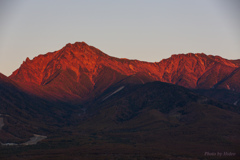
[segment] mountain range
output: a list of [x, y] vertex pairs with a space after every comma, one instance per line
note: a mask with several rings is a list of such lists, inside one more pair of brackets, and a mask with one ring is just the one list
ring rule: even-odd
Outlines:
[[[228, 60], [218, 56], [207, 55], [203, 53], [193, 53], [173, 55], [169, 58], [155, 63], [112, 57], [104, 53], [98, 49], [83, 42], [77, 42], [73, 44], [68, 44], [60, 50], [35, 57], [31, 61], [28, 57], [18, 69], [8, 77], [0, 73], [0, 143], [0, 159], [7, 159], [64, 159], [171, 159], [197, 159], [210, 158], [204, 153], [209, 152], [236, 154], [222, 158], [238, 159], [240, 148], [239, 129], [240, 121], [240, 60]], [[36, 140], [37, 135], [42, 135], [45, 139], [35, 143], [27, 141], [34, 136]], [[25, 144], [37, 144], [29, 147]], [[9, 151], [8, 145], [14, 145]], [[219, 157], [209, 157], [214, 159]]]
[[223, 89], [231, 91], [240, 92], [240, 85], [239, 81], [240, 73], [240, 60], [229, 60], [216, 56], [202, 54], [193, 54], [193, 53], [174, 55], [167, 59], [164, 59], [159, 62], [152, 63], [135, 60], [121, 59], [109, 56], [98, 49], [88, 45], [84, 42], [77, 42], [73, 44], [68, 44], [60, 50], [35, 57], [33, 60], [26, 59], [22, 64], [9, 78], [19, 84], [24, 89], [30, 93], [39, 96], [51, 99], [63, 99], [67, 101], [75, 101], [79, 102], [89, 100], [99, 95], [110, 86], [120, 82], [121, 81], [127, 83], [138, 83], [143, 84], [147, 82], [159, 81], [179, 85], [191, 89]]

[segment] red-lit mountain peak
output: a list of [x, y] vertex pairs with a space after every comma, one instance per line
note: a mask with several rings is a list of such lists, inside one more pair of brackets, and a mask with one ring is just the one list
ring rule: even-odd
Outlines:
[[86, 56], [90, 55], [95, 56], [93, 55], [98, 56], [99, 56], [95, 51], [96, 49], [94, 47], [90, 46], [84, 42], [77, 42], [73, 44], [69, 43], [64, 47], [60, 50], [59, 49], [59, 53], [58, 58], [62, 56], [67, 56], [69, 55], [75, 57]]
[[228, 60], [222, 58], [218, 56], [212, 56], [210, 55], [208, 56], [202, 53], [192, 54], [194, 53], [190, 53], [186, 54], [172, 55], [170, 58], [162, 60], [159, 64], [161, 70], [164, 70], [164, 73], [162, 77], [162, 81], [168, 82], [190, 88], [212, 88], [215, 84], [224, 79], [228, 77], [235, 69], [239, 67], [239, 66]]
[[[31, 84], [34, 84], [40, 87], [43, 92], [59, 98], [68, 97], [75, 97], [75, 99], [88, 98], [90, 94], [93, 98], [97, 94], [101, 93], [111, 85], [124, 80], [124, 83], [135, 83], [132, 81], [136, 80], [136, 83], [142, 82], [143, 83], [151, 81], [161, 81], [175, 84], [190, 88], [202, 88], [207, 89], [218, 86], [224, 88], [239, 89], [237, 82], [232, 85], [228, 83], [236, 82], [237, 72], [235, 70], [239, 68], [239, 64], [238, 61], [232, 61], [224, 59], [218, 56], [209, 56], [202, 53], [193, 54], [193, 53], [173, 55], [169, 58], [156, 63], [150, 63], [141, 61], [115, 58], [107, 55], [98, 49], [89, 45], [84, 42], [77, 42], [73, 44], [68, 44], [58, 51], [48, 53], [45, 55], [40, 55], [31, 60], [28, 58], [23, 63], [20, 68], [13, 73], [10, 78], [23, 86]], [[136, 78], [130, 78], [126, 78], [133, 75]]]
[[47, 79], [55, 74], [60, 70], [65, 70], [69, 68], [77, 73], [78, 75], [77, 71], [83, 66], [91, 70], [90, 64], [85, 62], [90, 61], [93, 63], [98, 57], [98, 55], [84, 42], [77, 42], [73, 44], [67, 44], [66, 46], [59, 50], [54, 52], [48, 53], [45, 55], [40, 55], [36, 57], [32, 60], [26, 59], [18, 70], [17, 70], [9, 77], [11, 78], [18, 81], [25, 82], [31, 82], [37, 84], [44, 84], [44, 83]]
[[[23, 63], [18, 70], [17, 70], [9, 77], [19, 83], [30, 92], [34, 92], [34, 94], [38, 94], [45, 95], [49, 94], [50, 96], [54, 95], [56, 99], [65, 97], [76, 99], [82, 98], [89, 94], [93, 89], [96, 82], [98, 78], [96, 77], [107, 67], [104, 67], [104, 62], [106, 65], [110, 64], [107, 59], [111, 59], [111, 58], [99, 50], [93, 47], [88, 45], [84, 42], [77, 42], [73, 44], [68, 44], [60, 50], [44, 55], [40, 55], [31, 60], [30, 61], [28, 57]], [[36, 87], [32, 87], [33, 84]], [[37, 87], [38, 85], [37, 89], [32, 89]]]

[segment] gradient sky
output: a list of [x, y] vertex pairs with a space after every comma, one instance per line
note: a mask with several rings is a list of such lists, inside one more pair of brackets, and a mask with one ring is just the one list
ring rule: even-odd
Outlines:
[[119, 1], [109, 0], [18, 0], [0, 0], [0, 72], [8, 76], [21, 65], [27, 56], [31, 59], [37, 55], [58, 50], [68, 43], [73, 43], [77, 41], [83, 41], [98, 48], [109, 55], [121, 58], [137, 59], [152, 62], [159, 61], [164, 58], [169, 58], [172, 54], [187, 53], [203, 53], [221, 56], [228, 59], [240, 59], [240, 0], [121, 0]]

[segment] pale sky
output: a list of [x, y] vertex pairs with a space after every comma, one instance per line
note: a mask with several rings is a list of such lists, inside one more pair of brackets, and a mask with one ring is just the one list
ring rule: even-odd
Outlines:
[[101, 50], [108, 55], [121, 58], [135, 59], [152, 62], [157, 62], [174, 54], [185, 53], [204, 53], [214, 55], [218, 55], [228, 59], [240, 59], [240, 0], [84, 0], [0, 0], [0, 72], [8, 76], [21, 65], [27, 56], [31, 59], [37, 55], [58, 50], [68, 43], [74, 43], [83, 41]]

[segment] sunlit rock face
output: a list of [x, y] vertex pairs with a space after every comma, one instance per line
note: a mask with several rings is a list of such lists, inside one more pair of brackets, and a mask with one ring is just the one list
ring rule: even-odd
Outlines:
[[89, 45], [84, 42], [77, 42], [73, 44], [69, 44], [57, 51], [48, 53], [44, 55], [40, 55], [31, 60], [28, 57], [22, 64], [10, 77], [13, 80], [29, 92], [46, 98], [55, 99], [73, 100], [80, 101], [86, 100], [100, 94], [110, 86], [124, 80], [128, 83], [144, 83], [152, 81], [160, 81], [175, 84], [189, 88], [197, 89], [198, 88], [206, 89], [213, 88], [222, 88], [236, 91], [240, 91], [240, 86], [239, 82], [240, 74], [239, 68], [240, 64], [236, 61], [224, 59], [218, 56], [209, 56], [202, 53], [200, 54], [193, 54], [193, 53], [174, 55], [167, 59], [164, 59], [159, 62], [152, 63], [135, 60], [122, 59], [109, 56], [98, 49]]

